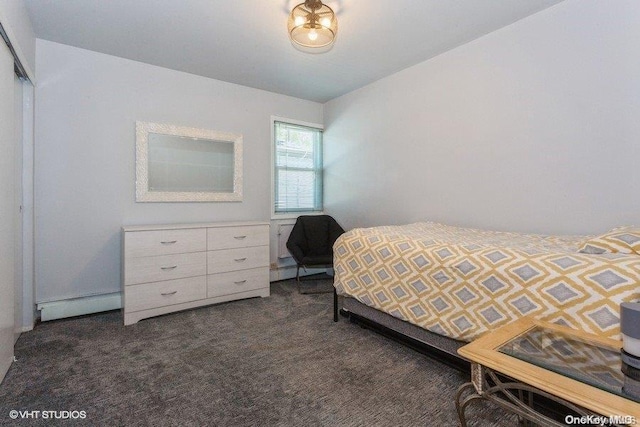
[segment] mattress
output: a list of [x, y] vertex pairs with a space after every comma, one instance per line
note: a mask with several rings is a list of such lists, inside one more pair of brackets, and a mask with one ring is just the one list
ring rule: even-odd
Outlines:
[[609, 253], [600, 255], [577, 253], [578, 247], [590, 236], [551, 236], [498, 232], [456, 227], [429, 222], [399, 226], [389, 226], [354, 229], [342, 235], [334, 245], [334, 283], [338, 294], [352, 297], [366, 305], [433, 332], [459, 340], [469, 341], [525, 315], [619, 340], [619, 306], [621, 302], [640, 298], [640, 255]]

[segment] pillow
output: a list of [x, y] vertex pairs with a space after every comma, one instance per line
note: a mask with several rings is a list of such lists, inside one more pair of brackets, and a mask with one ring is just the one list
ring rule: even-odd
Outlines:
[[615, 228], [602, 235], [588, 239], [580, 248], [578, 252], [590, 254], [615, 253], [629, 253], [640, 254], [640, 227], [628, 226]]

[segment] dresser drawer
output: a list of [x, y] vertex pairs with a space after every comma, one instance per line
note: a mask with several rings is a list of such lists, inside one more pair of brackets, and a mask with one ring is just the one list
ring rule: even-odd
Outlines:
[[197, 276], [203, 276], [207, 274], [206, 257], [206, 252], [195, 252], [197, 253], [178, 254], [148, 257], [132, 258], [126, 261], [124, 275], [125, 286], [137, 284]]
[[260, 267], [268, 267], [269, 263], [269, 253], [268, 246], [253, 247], [234, 249], [217, 250], [207, 252], [208, 261], [207, 266], [208, 274], [212, 274], [240, 270], [250, 269]]
[[125, 257], [130, 258], [135, 257], [152, 256], [181, 253], [198, 252], [206, 251], [206, 228], [198, 228], [194, 229], [162, 230], [125, 232]]
[[269, 271], [268, 267], [256, 268], [258, 269], [243, 270], [226, 273], [213, 274], [207, 276], [207, 297], [209, 298], [269, 287]]
[[132, 312], [194, 301], [206, 298], [207, 290], [207, 280], [205, 276], [165, 281], [153, 283], [148, 283], [130, 286], [125, 289], [125, 312]]
[[211, 228], [207, 229], [207, 244], [208, 250], [212, 250], [234, 248], [269, 245], [269, 225], [256, 225], [254, 226], [239, 226]]

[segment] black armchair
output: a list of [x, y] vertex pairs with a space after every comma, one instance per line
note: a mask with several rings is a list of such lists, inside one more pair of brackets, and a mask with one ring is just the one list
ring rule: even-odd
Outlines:
[[335, 219], [327, 215], [304, 215], [299, 216], [291, 232], [287, 242], [287, 247], [297, 264], [297, 268], [296, 279], [298, 283], [298, 289], [300, 293], [300, 267], [333, 267], [333, 245], [340, 235], [344, 234], [344, 229], [337, 223]]

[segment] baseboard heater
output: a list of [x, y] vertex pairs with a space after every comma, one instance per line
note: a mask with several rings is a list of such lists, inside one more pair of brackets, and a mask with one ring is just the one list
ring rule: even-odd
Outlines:
[[[296, 265], [291, 266], [285, 266], [270, 270], [270, 282], [280, 281], [283, 280], [291, 279], [296, 277]], [[301, 268], [300, 272], [300, 276], [314, 275], [315, 274], [324, 273], [328, 270], [325, 268], [309, 268], [305, 270]]]
[[64, 300], [38, 303], [36, 308], [40, 311], [41, 321], [47, 321], [113, 310], [120, 309], [122, 306], [121, 292], [90, 296]]
[[[37, 304], [37, 308], [40, 312], [41, 321], [47, 321], [90, 314], [119, 309], [122, 307], [121, 292], [90, 296], [64, 300], [45, 302]], [[295, 265], [270, 271], [270, 281], [275, 281], [295, 278]], [[301, 270], [301, 276], [315, 274], [325, 272], [326, 269], [309, 268], [307, 271]]]

